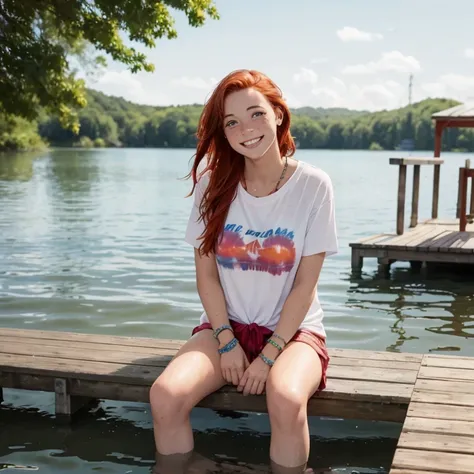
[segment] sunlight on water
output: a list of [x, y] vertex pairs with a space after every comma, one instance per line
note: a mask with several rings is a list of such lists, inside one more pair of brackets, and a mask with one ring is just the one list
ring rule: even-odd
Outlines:
[[[185, 199], [190, 183], [179, 179], [187, 173], [192, 150], [116, 150], [59, 150], [51, 152], [0, 157], [0, 303], [0, 326], [186, 339], [197, 322], [201, 308], [195, 285], [192, 249], [183, 240], [192, 199]], [[443, 272], [434, 275], [414, 274], [406, 264], [397, 264], [387, 280], [378, 275], [375, 261], [366, 260], [362, 274], [356, 277], [350, 271], [350, 242], [374, 234], [395, 230], [397, 169], [388, 165], [389, 152], [343, 151], [299, 151], [297, 157], [327, 170], [334, 183], [341, 253], [326, 260], [319, 287], [330, 347], [474, 355], [474, 299], [468, 273]], [[5, 402], [0, 411], [0, 470], [15, 467], [20, 472], [35, 469], [48, 474], [58, 472], [151, 472], [154, 463], [153, 442], [148, 405], [105, 402], [72, 429], [55, 426], [50, 395], [5, 390]], [[309, 465], [318, 473], [387, 473], [399, 433], [399, 425], [318, 419], [311, 419], [312, 453]], [[233, 418], [201, 408], [194, 413], [197, 452], [219, 472], [266, 472], [269, 431], [267, 415], [245, 414]], [[457, 173], [466, 156], [446, 153], [441, 176], [440, 216], [452, 218], [455, 212]], [[420, 217], [430, 216], [431, 173], [423, 168], [421, 175]]]

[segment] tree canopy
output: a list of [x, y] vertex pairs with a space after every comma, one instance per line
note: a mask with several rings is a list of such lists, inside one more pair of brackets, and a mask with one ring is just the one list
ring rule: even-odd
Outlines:
[[[116, 61], [123, 63], [134, 73], [141, 70], [153, 71], [153, 67], [144, 54], [136, 50], [133, 44], [154, 48], [156, 39], [165, 38], [170, 39], [178, 36], [170, 10], [182, 11], [187, 16], [189, 24], [194, 27], [201, 27], [208, 18], [218, 19], [218, 14], [212, 0], [1, 0], [0, 5], [0, 110], [5, 115], [11, 114], [30, 120], [36, 119], [42, 108], [49, 113], [58, 116], [62, 125], [77, 131], [78, 127], [77, 109], [86, 106], [86, 94], [84, 80], [78, 79], [73, 66], [74, 60], [83, 66], [101, 64], [106, 62], [104, 54]], [[126, 44], [127, 40], [132, 46]]]
[[[196, 133], [198, 121], [202, 110], [202, 105], [191, 105], [160, 107], [134, 104], [122, 98], [109, 96], [94, 90], [87, 90], [88, 104], [79, 114], [81, 128], [78, 136], [61, 126], [60, 122], [54, 117], [44, 117], [39, 124], [39, 132], [43, 139], [56, 146], [99, 146], [192, 148], [196, 146]], [[291, 131], [299, 148], [316, 149], [354, 149], [395, 150], [404, 139], [413, 139], [417, 150], [432, 150], [434, 146], [434, 131], [431, 117], [433, 113], [454, 106], [457, 102], [445, 99], [428, 99], [409, 106], [394, 110], [369, 113], [344, 109], [327, 109], [306, 107], [292, 110], [292, 120]], [[453, 128], [445, 131], [443, 135], [443, 150], [474, 150], [474, 130]]]

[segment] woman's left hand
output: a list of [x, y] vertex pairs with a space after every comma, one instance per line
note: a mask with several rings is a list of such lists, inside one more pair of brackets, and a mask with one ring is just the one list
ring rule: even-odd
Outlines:
[[257, 357], [248, 367], [245, 372], [238, 385], [237, 390], [243, 392], [243, 395], [255, 394], [259, 395], [263, 393], [268, 375], [271, 367], [264, 362], [260, 357]]

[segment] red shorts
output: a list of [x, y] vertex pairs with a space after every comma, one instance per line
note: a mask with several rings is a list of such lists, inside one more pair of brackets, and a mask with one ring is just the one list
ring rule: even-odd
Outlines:
[[[273, 332], [267, 328], [253, 323], [247, 325], [230, 320], [230, 324], [234, 330], [234, 334], [247, 356], [250, 363], [254, 360], [263, 349]], [[305, 329], [297, 331], [293, 337], [289, 342], [296, 341], [306, 343], [316, 351], [320, 359], [322, 367], [322, 376], [318, 391], [325, 390], [327, 381], [327, 370], [330, 359], [326, 346], [325, 338], [315, 333]], [[192, 330], [193, 335], [198, 332], [205, 329], [212, 329], [211, 323], [203, 323]]]

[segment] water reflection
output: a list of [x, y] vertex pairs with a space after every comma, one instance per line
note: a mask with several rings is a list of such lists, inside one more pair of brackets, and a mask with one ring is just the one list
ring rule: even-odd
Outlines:
[[44, 153], [40, 152], [30, 152], [28, 153], [0, 153], [0, 181], [27, 181], [31, 180], [34, 174], [34, 164], [36, 160], [44, 156]]
[[[46, 168], [46, 178], [56, 185], [56, 189], [63, 194], [63, 197], [75, 197], [78, 193], [82, 194], [81, 198], [86, 198], [93, 188], [93, 186], [99, 182], [99, 168], [98, 163], [99, 159], [97, 150], [76, 150], [72, 149], [67, 151], [66, 159], [64, 150], [54, 150], [50, 152]], [[77, 202], [74, 209], [81, 211], [80, 207], [77, 209]]]
[[[389, 326], [391, 333], [397, 338], [394, 342], [386, 346], [386, 350], [400, 352], [412, 341], [420, 341], [419, 330], [421, 323], [424, 331], [443, 337], [442, 343], [421, 348], [421, 352], [432, 351], [459, 352], [464, 351], [468, 355], [474, 354], [465, 343], [465, 339], [474, 338], [474, 296], [472, 292], [470, 269], [447, 267], [432, 267], [418, 272], [402, 265], [392, 269], [388, 278], [382, 277], [378, 271], [369, 274], [351, 275], [346, 305], [351, 308], [356, 308], [360, 312], [376, 312], [380, 315], [390, 316], [392, 322]], [[443, 342], [448, 340], [458, 341], [458, 344], [448, 345]], [[410, 345], [416, 348], [416, 343]]]
[[[52, 414], [27, 407], [14, 408], [0, 405], [0, 465], [27, 466], [51, 473], [73, 462], [77, 473], [106, 463], [111, 466], [110, 472], [122, 472], [165, 474], [169, 472], [170, 466], [175, 467], [171, 474], [242, 473], [272, 473], [268, 460], [270, 438], [268, 432], [243, 428], [239, 421], [233, 421], [229, 428], [195, 429], [195, 451], [185, 459], [169, 459], [164, 461], [155, 454], [152, 428], [147, 424], [132, 421], [120, 416], [115, 416], [100, 406], [87, 414], [72, 425], [57, 424]], [[313, 435], [311, 437], [311, 455], [307, 466], [315, 473], [346, 473], [356, 470], [362, 474], [383, 474], [388, 472], [396, 444], [396, 437], [331, 438]], [[146, 415], [146, 408], [141, 408], [142, 413]]]

